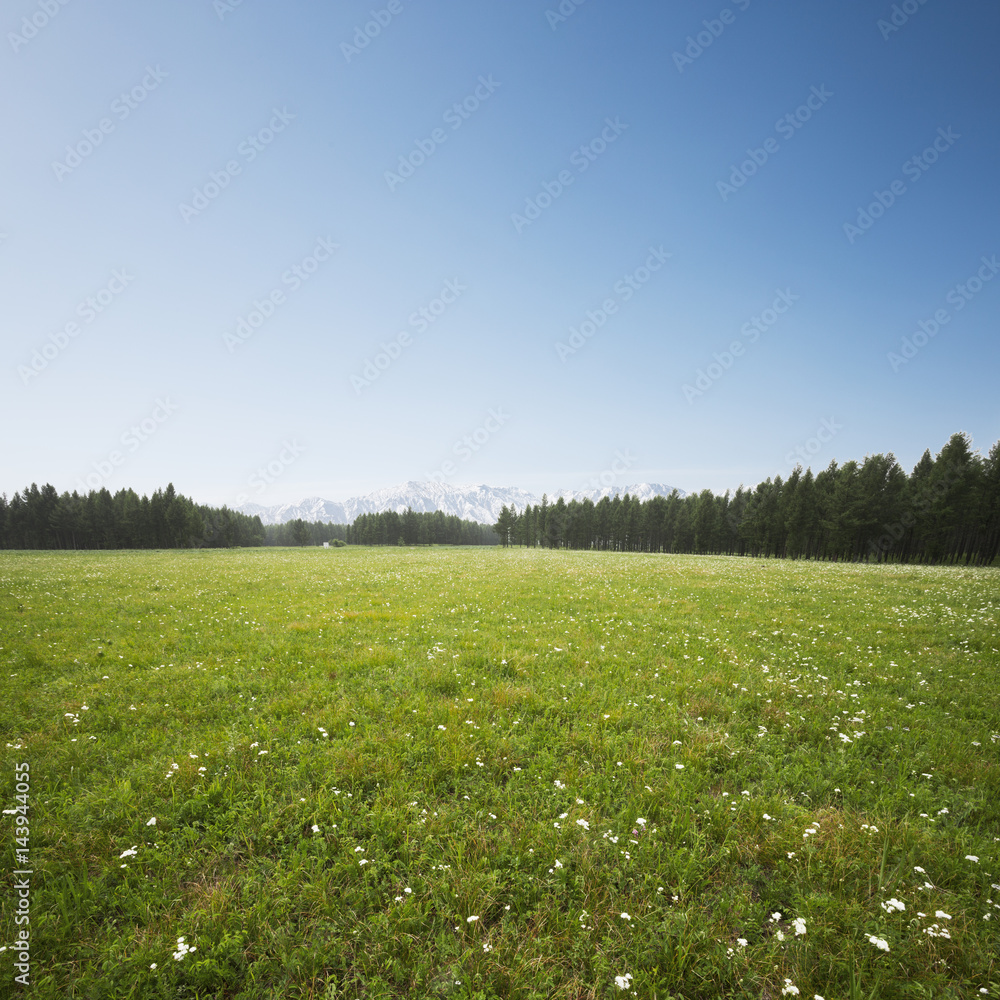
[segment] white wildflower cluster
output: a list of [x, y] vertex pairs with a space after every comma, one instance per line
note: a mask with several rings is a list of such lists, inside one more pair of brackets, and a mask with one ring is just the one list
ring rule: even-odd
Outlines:
[[194, 946], [189, 946], [185, 941], [185, 937], [182, 936], [177, 938], [177, 949], [174, 951], [173, 956], [174, 960], [181, 961], [187, 954], [195, 952], [198, 949]]

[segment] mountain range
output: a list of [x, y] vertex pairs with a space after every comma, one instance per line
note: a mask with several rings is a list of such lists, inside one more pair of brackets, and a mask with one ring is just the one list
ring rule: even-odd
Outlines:
[[[259, 515], [263, 524], [279, 524], [298, 519], [308, 522], [350, 524], [361, 514], [394, 510], [402, 514], [408, 507], [418, 512], [442, 511], [446, 514], [485, 524], [495, 524], [503, 506], [513, 506], [518, 510], [541, 503], [541, 498], [517, 487], [493, 487], [485, 485], [458, 486], [435, 482], [417, 482], [412, 481], [341, 501], [331, 501], [316, 497], [306, 498], [298, 503], [267, 506], [247, 502], [234, 509], [250, 516]], [[555, 493], [547, 499], [552, 503], [562, 496], [566, 502], [588, 498], [597, 503], [602, 497], [627, 494], [645, 501], [657, 495], [669, 496], [675, 487], [646, 483], [586, 490], [567, 490]], [[678, 494], [684, 497], [685, 491], [678, 489]]]

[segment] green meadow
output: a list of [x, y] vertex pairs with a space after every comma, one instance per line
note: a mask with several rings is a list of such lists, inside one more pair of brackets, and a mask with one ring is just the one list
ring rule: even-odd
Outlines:
[[[3, 863], [0, 869], [0, 996], [115, 998], [782, 998], [1000, 997], [1000, 570], [537, 550], [352, 549], [0, 553], [0, 655], [3, 673]], [[15, 981], [17, 963], [27, 956], [28, 986]]]

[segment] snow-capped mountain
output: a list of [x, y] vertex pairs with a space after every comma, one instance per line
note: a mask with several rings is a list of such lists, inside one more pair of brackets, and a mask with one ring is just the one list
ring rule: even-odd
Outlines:
[[[325, 500], [318, 497], [306, 498], [299, 503], [265, 507], [254, 503], [245, 503], [235, 509], [250, 516], [259, 515], [263, 524], [279, 524], [300, 518], [304, 521], [349, 524], [362, 514], [394, 510], [401, 513], [409, 507], [418, 512], [442, 511], [446, 514], [485, 524], [495, 524], [503, 506], [513, 506], [518, 510], [541, 503], [541, 498], [517, 487], [493, 487], [485, 485], [458, 486], [434, 482], [416, 482], [412, 481], [340, 502]], [[628, 494], [645, 500], [658, 495], [668, 496], [675, 488], [659, 484], [636, 484], [631, 486], [613, 487], [583, 491], [564, 491], [552, 494], [548, 501], [554, 502], [561, 496], [567, 501], [588, 498], [596, 503], [605, 496]], [[682, 497], [685, 491], [677, 490]]]

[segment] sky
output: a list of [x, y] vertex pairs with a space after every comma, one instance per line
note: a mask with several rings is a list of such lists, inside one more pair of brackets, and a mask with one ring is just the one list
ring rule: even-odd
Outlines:
[[990, 0], [876, 2], [805, 0], [701, 0], [671, 5], [642, 0], [346, 0], [342, 1], [186, 0], [150, 5], [111, 0], [9, 0], [0, 15], [0, 385], [0, 493], [51, 482], [58, 491], [131, 488], [147, 494], [169, 483], [201, 504], [290, 503], [312, 495], [338, 500], [410, 480], [516, 486], [535, 492], [646, 482], [717, 492], [889, 451], [907, 471], [961, 430], [984, 455], [1000, 436], [998, 109], [1000, 7]]

